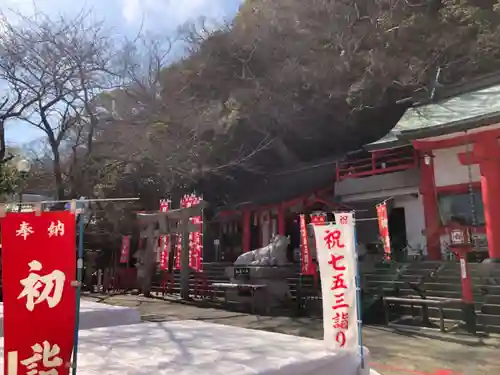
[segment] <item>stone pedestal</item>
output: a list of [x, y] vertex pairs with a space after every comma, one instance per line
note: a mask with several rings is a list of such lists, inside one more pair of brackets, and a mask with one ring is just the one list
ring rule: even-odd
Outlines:
[[[288, 266], [273, 267], [271, 266], [234, 266], [226, 267], [225, 272], [231, 283], [237, 284], [264, 285], [267, 287], [255, 291], [254, 302], [259, 310], [263, 306], [270, 308], [277, 306], [290, 299], [291, 295], [287, 278], [293, 277], [297, 273], [293, 264]], [[227, 299], [242, 303], [250, 303], [252, 297], [236, 289], [227, 291]]]

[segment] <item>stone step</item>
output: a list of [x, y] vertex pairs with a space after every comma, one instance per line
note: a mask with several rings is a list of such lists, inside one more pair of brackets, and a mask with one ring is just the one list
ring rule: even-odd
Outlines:
[[477, 316], [478, 323], [479, 323], [487, 327], [494, 326], [500, 326], [500, 315], [494, 315], [490, 314], [478, 313]]
[[396, 276], [392, 274], [378, 274], [370, 273], [366, 273], [362, 276], [367, 280], [386, 280], [386, 281], [394, 279]]
[[[483, 268], [469, 268], [469, 274], [475, 277], [488, 277], [486, 276], [499, 277], [500, 275], [500, 269], [489, 269], [485, 267]], [[439, 274], [444, 275], [460, 275], [461, 270], [459, 266], [455, 267], [448, 267], [443, 269], [439, 271]]]
[[403, 285], [404, 283], [403, 281], [399, 280], [367, 280], [366, 283], [366, 285], [371, 286], [375, 286], [379, 285], [384, 286], [397, 284], [399, 285]]
[[482, 325], [480, 326], [485, 327], [481, 329], [485, 332], [493, 334], [500, 334], [500, 325], [490, 325], [486, 326]]
[[[493, 276], [477, 274], [469, 273], [469, 276], [473, 281], [482, 283], [499, 284], [500, 284], [500, 275], [493, 275]], [[440, 279], [460, 279], [460, 273], [439, 273], [439, 272], [435, 275]]]
[[432, 290], [435, 291], [457, 291], [461, 292], [462, 287], [460, 283], [452, 283], [440, 282], [434, 281], [436, 282], [424, 282], [423, 284], [423, 288], [428, 291]]
[[394, 267], [394, 265], [389, 263], [378, 263], [374, 265], [373, 268], [379, 270], [386, 269], [390, 269]]
[[410, 268], [435, 268], [440, 266], [444, 264], [446, 262], [440, 261], [415, 261], [411, 262], [404, 262], [398, 263], [402, 265], [406, 265]]
[[483, 297], [485, 301], [487, 304], [496, 305], [500, 305], [500, 296], [496, 295], [487, 295]]
[[363, 277], [366, 280], [371, 282], [384, 281], [402, 280], [411, 282], [415, 282], [421, 279], [421, 276], [417, 275], [404, 275], [399, 276], [395, 274], [379, 275], [381, 274], [364, 274]]
[[[433, 290], [429, 290], [424, 294], [429, 297], [438, 297], [455, 299], [459, 299], [463, 296], [462, 295], [461, 291], [447, 291]], [[409, 288], [403, 288], [400, 290], [401, 294], [411, 294], [411, 295], [415, 294], [415, 291]]]
[[408, 275], [423, 276], [427, 276], [431, 274], [432, 273], [436, 273], [436, 270], [432, 269], [433, 270], [415, 269], [407, 269], [402, 272], [403, 275]]
[[480, 312], [484, 314], [500, 316], [500, 305], [493, 304], [489, 303], [486, 303], [482, 305], [480, 309]]

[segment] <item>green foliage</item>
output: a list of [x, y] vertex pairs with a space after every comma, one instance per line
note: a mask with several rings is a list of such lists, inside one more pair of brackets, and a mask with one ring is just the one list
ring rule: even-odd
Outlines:
[[12, 164], [7, 162], [8, 163], [0, 163], [0, 196], [3, 200], [8, 195], [14, 194], [14, 193], [18, 192], [19, 187], [21, 182], [19, 174], [16, 169]]

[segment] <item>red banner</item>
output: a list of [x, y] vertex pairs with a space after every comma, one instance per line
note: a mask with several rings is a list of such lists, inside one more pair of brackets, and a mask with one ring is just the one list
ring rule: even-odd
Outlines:
[[[159, 243], [160, 249], [160, 270], [167, 270], [169, 261], [170, 241], [170, 236], [161, 236], [160, 239], [160, 245]], [[160, 212], [168, 212], [169, 208], [169, 205], [170, 201], [168, 200], [161, 200], [160, 203]]]
[[129, 262], [130, 244], [130, 236], [122, 236], [121, 252], [120, 259], [120, 263], [127, 263]]
[[379, 233], [383, 244], [385, 257], [386, 259], [390, 259], [391, 255], [391, 248], [389, 232], [387, 206], [386, 202], [382, 202], [376, 206], [378, 222], [379, 226]]
[[[176, 252], [175, 263], [175, 267], [178, 271], [179, 270], [181, 269], [181, 265], [182, 245], [182, 236], [179, 232], [176, 237], [177, 237]], [[188, 203], [187, 198], [189, 196], [185, 196], [181, 199], [180, 204], [180, 208], [186, 208]]]
[[75, 289], [70, 284], [76, 278], [75, 217], [72, 212], [62, 211], [60, 212], [43, 212], [38, 216], [34, 213], [9, 213], [2, 221], [2, 268], [4, 319], [4, 374], [9, 375], [42, 374], [55, 374], [62, 375], [69, 374], [74, 335], [76, 310]]
[[326, 224], [326, 214], [322, 212], [315, 212], [311, 214], [311, 223], [315, 225], [322, 225]]
[[[190, 233], [189, 264], [192, 269], [199, 272], [202, 271], [202, 216], [191, 217], [191, 222], [199, 227], [198, 231]], [[186, 197], [187, 201], [187, 208], [198, 204], [203, 199], [200, 197], [198, 197], [193, 194]]]
[[306, 221], [305, 219], [305, 215], [300, 215], [300, 235], [301, 240], [300, 244], [301, 254], [301, 275], [316, 275], [316, 270], [315, 263], [313, 262], [308, 242], [307, 229]]
[[[202, 220], [201, 215], [197, 217], [192, 217], [190, 221], [194, 224], [199, 224], [199, 231], [189, 233], [189, 267], [197, 271], [202, 271]], [[180, 206], [182, 208], [187, 208], [197, 204], [201, 201], [202, 197], [198, 197], [193, 194], [186, 195], [181, 199]], [[181, 267], [182, 240], [182, 236], [180, 233], [177, 237], [178, 239], [176, 247], [176, 269], [180, 269]]]
[[192, 219], [193, 224], [198, 225], [200, 229], [196, 232], [191, 233], [190, 258], [190, 267], [197, 271], [202, 271], [203, 266], [202, 263], [202, 251], [203, 247], [202, 238], [202, 220], [201, 216], [197, 216]]

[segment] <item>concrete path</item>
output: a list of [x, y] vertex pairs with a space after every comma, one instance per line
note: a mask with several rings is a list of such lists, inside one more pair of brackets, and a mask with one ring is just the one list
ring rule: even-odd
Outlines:
[[[372, 367], [383, 375], [500, 375], [500, 337], [492, 337], [483, 339], [457, 334], [443, 334], [433, 331], [400, 331], [390, 328], [370, 326], [364, 328], [364, 344], [369, 348], [372, 355]], [[167, 301], [128, 295], [120, 295], [111, 297], [93, 298], [106, 303], [135, 307], [139, 309], [144, 320], [155, 321], [196, 319], [222, 324], [322, 339], [322, 320], [307, 318], [275, 317], [264, 317], [181, 303], [177, 301]]]

